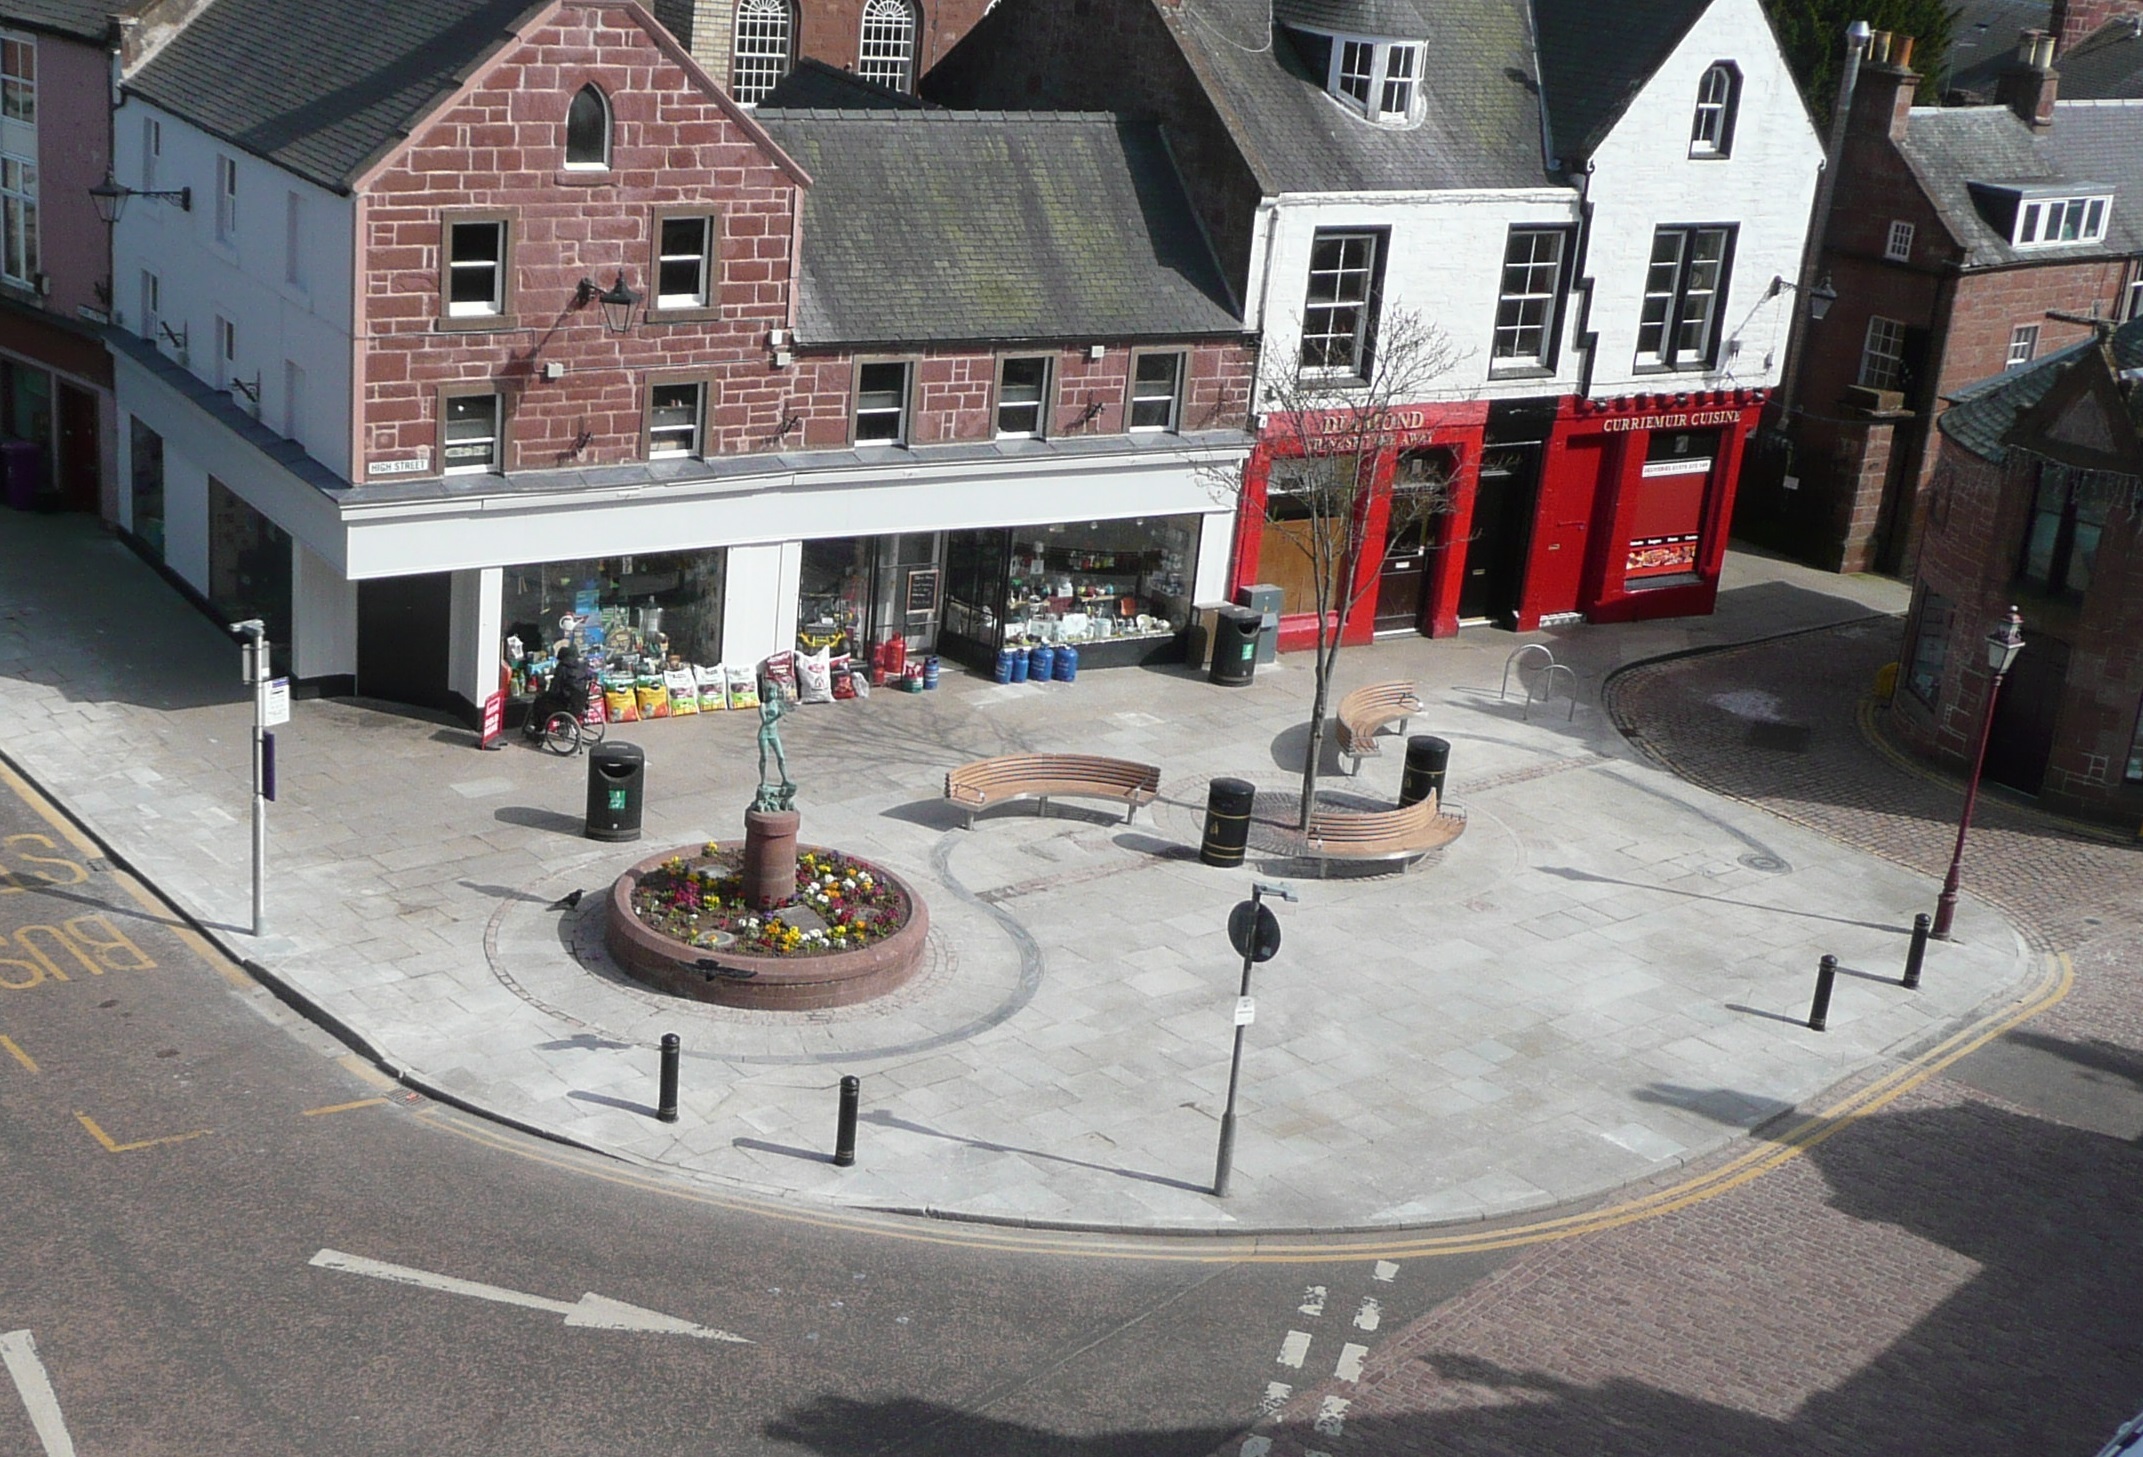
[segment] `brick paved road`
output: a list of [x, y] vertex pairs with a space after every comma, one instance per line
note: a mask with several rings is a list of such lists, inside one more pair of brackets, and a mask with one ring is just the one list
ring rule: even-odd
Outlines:
[[[2005, 906], [2050, 951], [2069, 954], [2077, 975], [2070, 996], [2029, 1023], [1767, 1176], [1663, 1217], [1532, 1249], [1407, 1329], [1374, 1344], [1356, 1382], [1336, 1378], [1315, 1342], [1335, 1347], [1348, 1332], [1312, 1330], [1310, 1375], [1273, 1424], [1222, 1444], [1226, 1457], [1412, 1454], [1734, 1454], [1739, 1457], [1818, 1453], [1994, 1457], [2094, 1452], [2143, 1396], [2143, 1000], [2143, 848], [2079, 836], [2017, 803], [1984, 800], [1967, 859], [1968, 886]], [[1623, 729], [1688, 778], [1927, 873], [1930, 911], [1961, 803], [1957, 786], [1901, 767], [1863, 735], [1861, 692], [1896, 649], [1898, 622], [1880, 617], [1858, 625], [1636, 668], [1611, 684], [1609, 703]]]

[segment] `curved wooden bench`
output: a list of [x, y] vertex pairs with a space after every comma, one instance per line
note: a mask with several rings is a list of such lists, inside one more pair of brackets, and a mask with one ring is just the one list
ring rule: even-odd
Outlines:
[[1444, 811], [1439, 794], [1433, 794], [1417, 804], [1388, 811], [1366, 812], [1316, 810], [1305, 837], [1305, 857], [1324, 862], [1332, 860], [1413, 860], [1458, 838], [1467, 824], [1463, 814]]
[[1380, 754], [1377, 736], [1385, 727], [1396, 724], [1402, 735], [1410, 717], [1424, 707], [1411, 683], [1396, 681], [1361, 687], [1344, 696], [1337, 711], [1337, 741], [1340, 752], [1353, 758], [1354, 766], [1349, 772], [1357, 772], [1362, 758]]
[[968, 763], [947, 772], [944, 797], [967, 812], [967, 828], [972, 830], [977, 811], [1016, 799], [1038, 799], [1044, 816], [1051, 797], [1081, 797], [1114, 800], [1127, 805], [1126, 824], [1132, 821], [1138, 808], [1151, 803], [1158, 793], [1159, 769], [1155, 766], [1100, 756], [1065, 754], [1027, 754], [996, 757]]

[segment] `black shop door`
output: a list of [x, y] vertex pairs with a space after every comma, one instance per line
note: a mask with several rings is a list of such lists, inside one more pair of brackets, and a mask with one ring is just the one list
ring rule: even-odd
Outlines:
[[437, 709], [452, 708], [448, 682], [451, 615], [451, 577], [447, 573], [361, 581], [358, 594], [357, 692], [362, 696]]
[[2033, 796], [2039, 794], [2051, 754], [2069, 659], [2069, 646], [2057, 639], [2042, 637], [2028, 641], [2007, 675], [1995, 707], [1984, 769], [1986, 778]]
[[1532, 443], [1488, 446], [1479, 469], [1471, 538], [1465, 545], [1464, 578], [1460, 590], [1459, 616], [1467, 620], [1514, 618], [1523, 586], [1525, 558], [1538, 491], [1540, 445]]

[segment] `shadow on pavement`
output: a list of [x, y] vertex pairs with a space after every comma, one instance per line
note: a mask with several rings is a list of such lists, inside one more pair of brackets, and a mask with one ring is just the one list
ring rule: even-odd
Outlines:
[[[1907, 1457], [2025, 1457], [2094, 1452], [2135, 1409], [2143, 1369], [2143, 1149], [1975, 1100], [1875, 1115], [1805, 1153], [1828, 1187], [1828, 1210], [1851, 1221], [1838, 1248], [1815, 1247], [1816, 1235], [1749, 1219], [1755, 1195], [1712, 1215], [1727, 1265], [1685, 1270], [1635, 1249], [1674, 1248], [1651, 1223], [1590, 1237], [1580, 1258], [1543, 1262], [1536, 1276], [1444, 1320], [1441, 1310], [1376, 1346], [1363, 1381], [1301, 1387], [1280, 1423], [1232, 1432], [1195, 1424], [1068, 1434], [919, 1399], [864, 1401], [819, 1394], [766, 1425], [765, 1435], [821, 1457], [1228, 1457], [1343, 1452], [1361, 1457], [1801, 1457], [1826, 1453]], [[1860, 1353], [1849, 1329], [1803, 1344], [1860, 1303], [1885, 1297], [1853, 1289], [1860, 1281], [1900, 1295], [1910, 1307], [1885, 1345]], [[1333, 1395], [1349, 1401], [1342, 1434], [1316, 1423], [1320, 1402]], [[989, 1404], [1003, 1411], [1027, 1395], [997, 1391]], [[1261, 1380], [1246, 1372], [1245, 1409]], [[1837, 1219], [1815, 1216], [1835, 1239]]]
[[[1795, 910], [1780, 906], [1713, 895], [1597, 874], [1572, 867], [1542, 865], [1534, 868], [1541, 873], [1572, 881], [1618, 885], [1633, 889], [1767, 912], [1803, 919], [1821, 921], [1879, 931], [1890, 931], [1909, 936], [1911, 927], [1828, 915], [1817, 912]], [[1875, 980], [1892, 981], [1896, 979], [1860, 972], [1849, 973]]]
[[578, 837], [582, 836], [586, 827], [582, 818], [550, 810], [524, 806], [505, 806], [496, 811], [494, 818], [503, 823]]
[[903, 1119], [882, 1110], [863, 1113], [861, 1121], [879, 1126], [945, 1140], [988, 1152], [1013, 1154], [1017, 1156], [1080, 1167], [1133, 1180], [1201, 1193], [1209, 1192], [1209, 1186], [1168, 1177], [990, 1141], [969, 1138]]

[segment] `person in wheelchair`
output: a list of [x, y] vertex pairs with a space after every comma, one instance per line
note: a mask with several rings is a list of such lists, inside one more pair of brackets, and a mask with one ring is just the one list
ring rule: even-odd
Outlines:
[[570, 713], [577, 721], [586, 713], [592, 674], [576, 647], [568, 642], [559, 649], [555, 670], [543, 690], [534, 701], [523, 727], [524, 732], [530, 739], [541, 739], [551, 716], [562, 711]]

